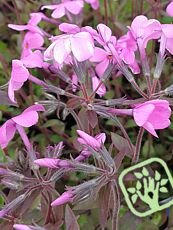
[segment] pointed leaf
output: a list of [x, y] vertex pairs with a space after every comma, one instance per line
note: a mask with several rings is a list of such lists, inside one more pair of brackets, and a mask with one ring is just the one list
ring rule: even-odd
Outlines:
[[149, 176], [148, 170], [144, 167], [143, 166], [142, 173], [144, 176]]
[[156, 170], [155, 173], [155, 180], [158, 181], [162, 178], [161, 177], [160, 173]]
[[65, 222], [66, 230], [78, 230], [80, 229], [78, 223], [77, 224], [77, 219], [74, 213], [71, 208], [67, 205], [66, 204], [65, 215]]
[[137, 181], [136, 185], [136, 189], [139, 190], [142, 188], [142, 185], [140, 181]]
[[129, 188], [126, 190], [130, 193], [134, 194], [136, 191], [136, 189], [132, 187], [130, 188]]
[[161, 186], [166, 185], [168, 181], [168, 179], [162, 179], [160, 183], [161, 183]]
[[89, 122], [92, 128], [94, 129], [98, 123], [98, 119], [97, 115], [95, 111], [89, 111], [91, 110], [87, 111], [88, 115]]
[[161, 187], [160, 190], [160, 192], [165, 193], [169, 192], [168, 191], [166, 187]]
[[143, 174], [139, 172], [135, 172], [134, 175], [135, 175], [137, 179], [141, 179], [143, 176]]
[[105, 186], [100, 190], [99, 195], [99, 200], [98, 198], [99, 206], [99, 222], [103, 230], [104, 228], [105, 230], [105, 227], [109, 218], [109, 215], [112, 203], [112, 191], [110, 189], [110, 184], [107, 185], [109, 186]]
[[136, 200], [137, 201], [138, 196], [139, 195], [135, 194], [133, 195], [132, 195], [131, 199], [133, 204], [135, 204]]
[[119, 135], [114, 133], [111, 133], [111, 138], [114, 145], [119, 151], [123, 153], [129, 157], [132, 157], [132, 153], [133, 154], [130, 148], [128, 141], [126, 139]]

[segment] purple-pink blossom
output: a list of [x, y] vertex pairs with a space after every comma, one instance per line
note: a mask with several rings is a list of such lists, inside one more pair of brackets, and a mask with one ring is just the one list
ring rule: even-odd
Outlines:
[[72, 55], [78, 60], [76, 61], [82, 62], [90, 58], [94, 53], [94, 44], [93, 40], [91, 36], [88, 32], [78, 32], [80, 33], [72, 34], [66, 34], [57, 36], [53, 38], [53, 43], [49, 46], [45, 52], [44, 57], [45, 55], [45, 60], [55, 60], [58, 64], [62, 64], [69, 58], [70, 54], [74, 54]]
[[161, 35], [161, 25], [159, 21], [155, 19], [146, 19], [148, 18], [143, 15], [142, 15], [135, 17], [131, 25], [130, 30], [135, 40], [137, 41], [139, 47], [139, 49], [142, 45], [144, 49], [145, 47], [146, 49], [148, 41], [154, 39], [158, 39]]
[[144, 128], [153, 135], [153, 136], [158, 137], [157, 133], [154, 131], [157, 130], [164, 129], [168, 127], [170, 125], [170, 121], [169, 119], [171, 115], [171, 109], [169, 106], [169, 102], [165, 100], [161, 100], [157, 99], [155, 100], [151, 100], [136, 106], [133, 110], [133, 113], [134, 119], [137, 125]]
[[170, 125], [170, 121], [169, 119], [171, 115], [171, 109], [168, 101], [159, 99], [154, 99], [156, 100], [151, 100], [140, 104], [134, 105], [136, 106], [132, 109], [111, 109], [108, 111], [112, 114], [117, 115], [128, 115], [133, 116], [135, 121], [137, 125], [144, 128], [153, 135], [153, 136], [158, 137], [158, 136], [155, 130], [165, 129], [166, 128]]
[[84, 6], [84, 4], [83, 0], [72, 0], [74, 1], [68, 0], [61, 0], [60, 4], [50, 5], [43, 6], [41, 9], [43, 10], [44, 9], [48, 9], [53, 10], [53, 13], [50, 15], [54, 18], [60, 18], [69, 13], [73, 14], [74, 15], [78, 15], [81, 11]]
[[44, 43], [44, 37], [46, 34], [43, 30], [38, 27], [38, 23], [45, 17], [44, 14], [40, 13], [31, 13], [30, 15], [30, 19], [26, 25], [22, 25], [10, 24], [7, 26], [10, 28], [18, 31], [22, 31], [27, 30], [27, 32], [25, 35], [22, 45], [22, 51], [21, 58], [22, 58], [30, 54], [33, 49], [40, 49]]
[[[36, 84], [44, 86], [45, 84], [44, 82], [38, 79], [29, 73], [28, 69], [24, 66], [26, 65], [27, 66], [31, 68], [37, 64], [39, 65], [43, 65], [42, 57], [40, 53], [40, 51], [35, 51], [30, 57], [26, 57], [22, 60], [24, 61], [17, 60], [13, 60], [12, 63], [12, 68], [11, 77], [9, 81], [8, 91], [8, 95], [11, 101], [15, 103], [16, 103], [14, 93], [15, 91], [19, 90], [28, 79], [36, 83]], [[32, 61], [36, 60], [35, 65]], [[25, 63], [25, 65], [23, 64]]]
[[24, 110], [21, 114], [10, 119], [5, 122], [0, 128], [0, 144], [1, 148], [3, 148], [7, 147], [8, 143], [12, 140], [15, 134], [16, 130], [22, 135], [21, 138], [23, 139], [24, 143], [28, 143], [25, 145], [29, 146], [28, 141], [26, 138], [25, 133], [24, 133], [22, 128], [25, 127], [29, 127], [35, 125], [38, 121], [38, 111], [44, 111], [44, 107], [43, 106], [38, 104], [39, 105], [33, 105]]

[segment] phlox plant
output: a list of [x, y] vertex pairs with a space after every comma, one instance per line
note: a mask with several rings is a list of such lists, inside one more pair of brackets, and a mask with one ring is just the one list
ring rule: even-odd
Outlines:
[[[0, 129], [0, 145], [2, 155], [0, 165], [1, 206], [0, 215], [0, 229], [32, 230], [61, 229], [73, 230], [84, 229], [137, 229], [138, 224], [143, 229], [150, 225], [157, 229], [165, 224], [164, 214], [168, 216], [166, 221], [172, 226], [168, 214], [163, 211], [158, 214], [157, 220], [139, 219], [131, 214], [127, 207], [119, 187], [118, 178], [123, 169], [153, 156], [162, 158], [172, 163], [171, 148], [169, 154], [152, 150], [161, 148], [165, 150], [172, 139], [169, 134], [171, 127], [171, 114], [173, 87], [171, 80], [165, 81], [165, 72], [169, 75], [170, 64], [173, 53], [173, 24], [165, 22], [162, 18], [172, 20], [173, 10], [173, 2], [148, 0], [132, 1], [123, 1], [75, 0], [63, 0], [51, 1], [47, 0], [25, 5], [12, 1], [2, 3], [2, 9], [14, 7], [18, 21], [8, 20], [8, 32], [14, 35], [13, 47], [20, 33], [19, 48], [21, 54], [16, 54], [11, 63], [11, 70], [5, 85], [1, 86], [1, 104], [11, 106], [10, 114], [2, 111], [3, 119]], [[131, 12], [127, 22], [121, 17], [121, 11], [118, 18], [113, 10], [116, 6], [119, 10], [124, 7], [128, 14], [130, 6]], [[20, 17], [20, 12], [28, 6], [32, 7], [27, 22]], [[129, 176], [125, 182], [132, 185], [134, 178]]]

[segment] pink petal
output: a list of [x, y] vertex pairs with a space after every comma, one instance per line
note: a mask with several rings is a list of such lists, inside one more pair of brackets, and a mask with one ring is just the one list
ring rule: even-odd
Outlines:
[[141, 37], [139, 36], [143, 35], [144, 31], [143, 28], [143, 24], [144, 26], [147, 21], [148, 21], [147, 17], [143, 16], [145, 15], [141, 15], [136, 17], [135, 17], [133, 21], [132, 22], [131, 27], [133, 35], [134, 35], [135, 33], [136, 37]]
[[15, 123], [10, 119], [11, 120], [6, 121], [0, 128], [0, 144], [1, 148], [5, 148], [12, 139], [14, 137], [16, 129]]
[[33, 229], [28, 226], [23, 224], [14, 224], [13, 227], [15, 230], [31, 230]]
[[59, 4], [57, 8], [55, 9], [51, 15], [52, 17], [56, 19], [56, 18], [60, 18], [64, 16], [65, 14], [65, 9], [64, 4]]
[[173, 38], [173, 25], [171, 24], [163, 24], [162, 26], [162, 30], [166, 38]]
[[83, 1], [79, 0], [75, 0], [73, 1], [69, 1], [65, 3], [64, 4], [65, 8], [71, 13], [75, 15], [78, 15], [82, 9], [84, 5]]
[[29, 127], [36, 124], [38, 121], [38, 113], [34, 111], [30, 111], [30, 112], [23, 113], [17, 116], [12, 118], [13, 121], [19, 125], [25, 127]]
[[49, 5], [43, 6], [42, 5], [41, 10], [47, 9], [54, 10], [58, 8], [60, 4], [55, 4], [57, 5]]
[[44, 14], [39, 12], [37, 13], [31, 13], [30, 16], [30, 21], [29, 19], [28, 24], [35, 25], [35, 26], [39, 23], [40, 23], [44, 15], [42, 15]]
[[42, 68], [43, 66], [43, 56], [41, 52], [42, 51], [37, 50], [33, 52], [27, 56], [26, 56], [23, 58], [21, 60], [25, 66], [29, 68], [33, 68], [37, 67], [38, 68]]
[[24, 127], [29, 127], [36, 124], [38, 121], [38, 111], [44, 111], [44, 107], [41, 105], [35, 105], [31, 106], [25, 110], [19, 115], [12, 118], [13, 121], [19, 125], [23, 126]]
[[24, 48], [29, 49], [27, 48], [32, 49], [37, 49], [43, 46], [44, 42], [43, 36], [37, 33], [29, 32], [27, 32], [24, 38], [23, 45], [23, 49], [26, 49]]
[[85, 0], [85, 2], [86, 2], [92, 5], [90, 6], [95, 10], [97, 10], [99, 7], [99, 0]]
[[154, 128], [152, 124], [150, 122], [146, 122], [143, 126], [144, 128], [154, 136], [158, 138], [158, 137], [157, 133], [156, 133]]
[[95, 47], [94, 52], [94, 54], [90, 59], [91, 62], [100, 62], [107, 58], [108, 54], [105, 50], [101, 48]]
[[[96, 92], [100, 97], [101, 95], [101, 97], [105, 95], [106, 91], [106, 88], [104, 84], [102, 82], [102, 84], [98, 89]], [[93, 76], [92, 79], [93, 91], [95, 91], [97, 87], [100, 83], [101, 81], [95, 76]]]
[[68, 56], [70, 52], [70, 45], [68, 37], [67, 39], [60, 39], [56, 41], [56, 44], [54, 48], [53, 53], [55, 61], [56, 61], [60, 64], [64, 64], [63, 63]]
[[80, 62], [84, 61], [88, 59], [92, 56], [93, 56], [94, 52], [94, 44], [91, 35], [87, 32], [80, 32], [72, 36], [71, 39], [71, 48], [72, 52], [76, 59]]
[[96, 71], [97, 75], [101, 78], [108, 67], [109, 63], [109, 61], [107, 58], [101, 62], [100, 63], [96, 65]]
[[20, 82], [24, 82], [28, 79], [29, 75], [29, 71], [25, 68], [22, 62], [23, 61], [17, 60], [13, 60], [12, 63], [12, 71], [11, 78], [13, 81]]
[[166, 11], [166, 12], [169, 16], [173, 17], [173, 2], [172, 2], [167, 6]]
[[80, 29], [77, 25], [73, 24], [65, 23], [61, 23], [59, 26], [59, 30], [66, 33], [75, 33], [80, 32]]
[[137, 107], [133, 109], [133, 113], [134, 119], [137, 125], [139, 126], [143, 126], [153, 111], [154, 111], [155, 107], [153, 104], [143, 104], [139, 106], [137, 106]]
[[12, 24], [8, 24], [8, 27], [15, 30], [19, 31], [28, 30], [28, 25], [20, 25]]
[[112, 33], [112, 32], [110, 28], [103, 24], [99, 24], [97, 27], [97, 29], [99, 32], [103, 40], [103, 41], [107, 42], [110, 41]]
[[23, 113], [30, 111], [45, 111], [45, 110], [44, 106], [43, 106], [39, 104], [35, 104], [37, 105], [33, 105], [24, 110]]

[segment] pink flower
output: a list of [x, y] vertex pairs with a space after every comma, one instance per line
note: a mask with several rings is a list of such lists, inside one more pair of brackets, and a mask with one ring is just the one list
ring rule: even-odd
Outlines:
[[69, 202], [72, 202], [73, 200], [73, 193], [70, 191], [66, 191], [68, 192], [65, 192], [59, 197], [51, 203], [51, 206], [56, 206], [65, 204]]
[[154, 131], [157, 130], [164, 129], [168, 127], [170, 125], [170, 121], [169, 119], [171, 115], [171, 108], [169, 107], [169, 103], [167, 102], [169, 101], [156, 99], [157, 100], [151, 100], [136, 106], [133, 110], [133, 114], [134, 118], [135, 121], [138, 126], [143, 127], [154, 136], [157, 137], [158, 137], [157, 133]]
[[142, 15], [135, 17], [135, 18], [132, 23], [130, 29], [132, 34], [136, 40], [139, 46], [143, 46], [145, 49], [147, 46], [148, 41], [154, 39], [158, 39], [161, 35], [161, 26], [160, 22], [154, 19], [147, 19], [147, 17], [146, 17]]
[[73, 34], [69, 34], [57, 36], [53, 39], [53, 43], [49, 46], [45, 52], [45, 58], [46, 60], [50, 60], [54, 59], [58, 64], [61, 64], [65, 62], [68, 57], [69, 57], [71, 53], [77, 60], [77, 61], [82, 62], [88, 59], [93, 55], [94, 51], [94, 44], [93, 40], [91, 36], [88, 32], [78, 32], [80, 33]]
[[23, 58], [31, 54], [32, 50], [35, 49], [39, 49], [43, 46], [44, 42], [43, 36], [39, 34], [39, 33], [27, 32], [25, 36], [24, 35], [24, 39], [22, 45], [22, 49], [21, 58]]
[[23, 132], [22, 127], [29, 127], [35, 125], [38, 121], [38, 111], [44, 111], [44, 107], [41, 105], [33, 105], [24, 110], [21, 114], [10, 119], [5, 122], [0, 128], [0, 144], [1, 148], [5, 148], [8, 144], [13, 138], [17, 129], [20, 134], [22, 135], [24, 143], [26, 141], [27, 141], [24, 133]]
[[8, 27], [15, 30], [20, 31], [28, 30], [29, 31], [33, 33], [37, 33], [43, 36], [44, 34], [44, 33], [37, 25], [42, 19], [42, 17], [40, 13], [33, 13], [31, 14], [30, 15], [30, 21], [29, 19], [28, 24], [24, 25], [8, 24]]
[[173, 1], [171, 1], [168, 5], [166, 9], [167, 14], [172, 17], [173, 17]]
[[171, 109], [169, 106], [169, 102], [165, 100], [155, 99], [157, 100], [151, 100], [141, 104], [136, 105], [135, 108], [131, 109], [111, 109], [107, 111], [111, 113], [111, 114], [116, 115], [128, 115], [133, 116], [135, 121], [137, 125], [144, 128], [153, 135], [153, 136], [158, 137], [157, 132], [156, 134], [155, 130], [165, 129], [170, 125], [170, 121], [169, 119], [171, 115]]
[[79, 143], [83, 144], [81, 145], [89, 146], [95, 149], [95, 150], [99, 150], [97, 149], [101, 148], [102, 145], [105, 141], [106, 137], [104, 133], [102, 133], [95, 137], [93, 137], [83, 131], [79, 130], [77, 130], [77, 132], [80, 137], [77, 139]]
[[99, 0], [85, 0], [85, 2], [90, 4], [93, 9], [96, 10], [99, 8]]
[[139, 67], [135, 58], [135, 51], [137, 51], [137, 46], [136, 42], [133, 37], [130, 31], [126, 33], [128, 34], [121, 37], [117, 40], [117, 44], [116, 47], [121, 58], [124, 62], [124, 63], [128, 65], [134, 74], [139, 74], [140, 72], [140, 71]]
[[40, 13], [31, 13], [30, 15], [30, 19], [26, 25], [21, 25], [9, 24], [8, 27], [15, 30], [20, 31], [28, 30], [26, 31], [28, 31], [25, 36], [22, 45], [22, 52], [21, 57], [25, 57], [25, 56], [29, 55], [32, 49], [37, 49], [41, 48], [44, 43], [44, 39], [43, 38], [45, 34], [45, 32], [36, 25], [41, 21], [44, 16], [45, 18], [44, 14]]
[[53, 10], [53, 13], [50, 15], [54, 18], [60, 18], [64, 16], [66, 14], [70, 13], [76, 15], [78, 15], [81, 11], [84, 5], [83, 1], [81, 0], [72, 0], [74, 1], [68, 0], [61, 0], [61, 3], [56, 5], [48, 5], [44, 6], [40, 9], [44, 10], [42, 9], [48, 9]]
[[[24, 62], [27, 66], [31, 67], [35, 67], [35, 65], [43, 65], [42, 62], [40, 51], [35, 51], [31, 56], [27, 57], [24, 58], [23, 61], [17, 60], [13, 60], [12, 63], [12, 70], [11, 77], [9, 82], [8, 91], [8, 95], [11, 101], [15, 103], [16, 103], [14, 95], [14, 91], [16, 91], [20, 89], [23, 86], [24, 82], [28, 80], [28, 79], [40, 85], [44, 85], [44, 82], [31, 75], [23, 63]], [[35, 64], [31, 61], [34, 61], [35, 59]]]

